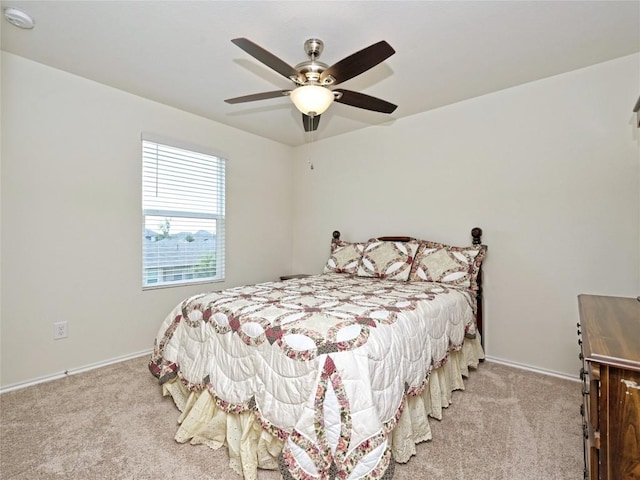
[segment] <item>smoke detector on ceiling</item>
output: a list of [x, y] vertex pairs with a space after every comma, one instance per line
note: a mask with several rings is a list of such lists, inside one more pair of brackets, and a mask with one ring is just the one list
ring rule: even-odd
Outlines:
[[17, 27], [24, 29], [30, 29], [34, 28], [35, 23], [31, 16], [24, 12], [16, 8], [12, 7], [8, 7], [3, 10], [4, 17], [7, 21]]

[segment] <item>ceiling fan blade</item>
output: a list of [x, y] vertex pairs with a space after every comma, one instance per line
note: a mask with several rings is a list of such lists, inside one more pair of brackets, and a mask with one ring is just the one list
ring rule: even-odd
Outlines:
[[247, 95], [224, 100], [227, 103], [232, 104], [249, 102], [279, 97], [286, 96], [290, 93], [290, 90], [279, 90], [275, 91], [265, 92], [262, 93]]
[[386, 41], [380, 41], [349, 56], [331, 66], [323, 71], [320, 77], [320, 84], [329, 77], [333, 77], [336, 80], [331, 84], [335, 85], [348, 80], [366, 71], [382, 62], [396, 52]]
[[357, 92], [343, 89], [337, 89], [333, 92], [338, 92], [342, 94], [337, 96], [335, 99], [336, 102], [341, 103], [355, 107], [378, 112], [391, 114], [398, 106], [381, 99]]
[[312, 117], [305, 114], [302, 114], [302, 119], [305, 132], [308, 132], [317, 130], [319, 123], [320, 119], [320, 115], [316, 115]]
[[230, 40], [236, 45], [255, 58], [267, 66], [289, 79], [292, 77], [297, 78], [300, 82], [304, 82], [305, 80], [304, 76], [291, 66], [271, 53], [246, 38], [238, 38]]

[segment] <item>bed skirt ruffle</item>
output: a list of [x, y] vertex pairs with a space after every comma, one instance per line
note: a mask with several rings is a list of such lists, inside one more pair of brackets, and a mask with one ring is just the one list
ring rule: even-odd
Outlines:
[[[178, 420], [179, 426], [174, 439], [180, 443], [203, 444], [215, 450], [226, 445], [229, 456], [229, 466], [246, 480], [257, 480], [257, 468], [272, 470], [279, 469], [278, 457], [283, 447], [283, 440], [266, 431], [252, 410], [239, 413], [228, 413], [221, 409], [207, 389], [190, 392], [177, 376], [163, 383], [163, 395], [170, 396], [181, 413]], [[484, 355], [478, 334], [474, 339], [467, 338], [460, 350], [450, 352], [447, 361], [441, 366], [430, 373], [428, 385], [418, 396], [407, 395], [402, 413], [389, 437], [392, 447], [392, 453], [396, 462], [407, 463], [416, 452], [416, 444], [432, 439], [429, 417], [442, 419], [442, 410], [450, 405], [453, 391], [465, 389], [463, 378], [468, 377], [470, 367], [475, 369]]]

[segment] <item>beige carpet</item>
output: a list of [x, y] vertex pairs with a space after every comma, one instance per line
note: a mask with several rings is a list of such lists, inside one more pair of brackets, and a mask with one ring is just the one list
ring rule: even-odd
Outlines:
[[[171, 399], [161, 397], [161, 389], [147, 369], [147, 358], [139, 358], [59, 380], [0, 395], [0, 479], [102, 479], [241, 480], [228, 466], [226, 450], [213, 451], [207, 447], [177, 444], [173, 439], [179, 414]], [[582, 451], [579, 383], [485, 362], [466, 379], [466, 391], [454, 393], [453, 404], [446, 410], [442, 421], [432, 420], [433, 440], [418, 446], [418, 453], [407, 465], [396, 465], [394, 479], [517, 480], [563, 480], [582, 478]], [[259, 471], [259, 480], [275, 480], [281, 478], [277, 472]]]

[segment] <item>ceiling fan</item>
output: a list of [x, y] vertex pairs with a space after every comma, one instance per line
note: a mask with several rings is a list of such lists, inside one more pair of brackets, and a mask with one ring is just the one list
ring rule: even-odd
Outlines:
[[225, 102], [231, 104], [257, 101], [285, 96], [289, 96], [296, 107], [302, 114], [303, 125], [306, 132], [317, 130], [321, 114], [328, 108], [333, 101], [358, 108], [390, 114], [398, 107], [384, 100], [357, 92], [343, 89], [332, 89], [328, 88], [346, 81], [374, 67], [396, 52], [385, 40], [375, 43], [329, 66], [317, 60], [323, 51], [324, 43], [316, 38], [305, 40], [304, 49], [309, 59], [293, 67], [253, 42], [245, 38], [236, 38], [231, 41], [247, 53], [286, 78], [294, 82], [294, 89], [272, 91], [226, 99]]

